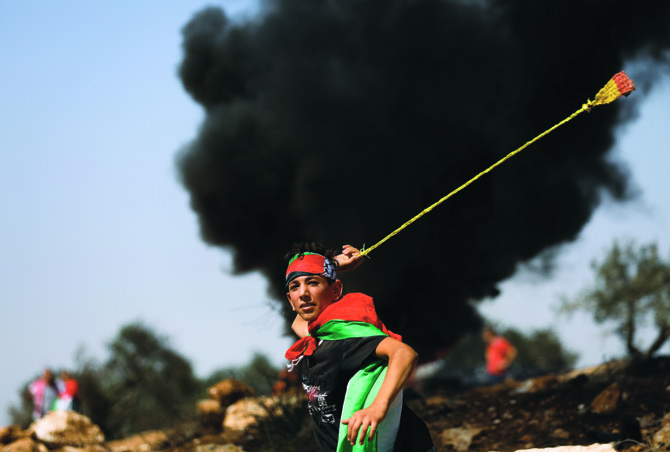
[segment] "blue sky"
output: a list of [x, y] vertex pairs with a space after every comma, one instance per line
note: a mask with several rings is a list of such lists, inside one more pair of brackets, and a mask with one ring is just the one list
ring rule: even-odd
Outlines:
[[[2, 308], [0, 340], [4, 371], [0, 375], [0, 426], [8, 423], [7, 406], [18, 403], [18, 388], [46, 367], [73, 367], [76, 351], [83, 346], [89, 356], [105, 360], [105, 344], [115, 336], [123, 324], [140, 320], [169, 337], [174, 348], [192, 361], [201, 377], [217, 368], [245, 363], [254, 351], [262, 351], [279, 365], [290, 339], [281, 336], [282, 324], [266, 294], [266, 282], [257, 275], [231, 277], [228, 253], [211, 247], [200, 241], [196, 216], [189, 208], [187, 192], [179, 185], [174, 163], [177, 150], [194, 137], [204, 115], [184, 91], [176, 75], [181, 56], [180, 29], [194, 13], [210, 3], [198, 1], [162, 2], [25, 1], [0, 3], [0, 98], [0, 207], [0, 301]], [[525, 330], [554, 326], [567, 346], [582, 354], [581, 364], [592, 364], [622, 352], [618, 341], [583, 317], [556, 320], [552, 310], [560, 294], [573, 294], [592, 279], [588, 264], [618, 236], [657, 241], [666, 257], [670, 251], [668, 166], [670, 82], [658, 83], [643, 103], [638, 120], [620, 131], [614, 156], [627, 164], [642, 194], [638, 202], [621, 205], [603, 204], [576, 243], [565, 247], [554, 279], [538, 282], [523, 274], [504, 284], [501, 298], [483, 304], [483, 312], [500, 323]], [[254, 11], [253, 1], [224, 1], [218, 4], [235, 16]], [[636, 68], [625, 68], [634, 79]]]

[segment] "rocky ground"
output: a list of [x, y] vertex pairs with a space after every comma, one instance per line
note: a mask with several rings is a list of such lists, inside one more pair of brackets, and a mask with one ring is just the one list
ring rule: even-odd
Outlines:
[[[488, 387], [454, 389], [443, 382], [436, 382], [422, 395], [408, 391], [405, 396], [408, 403], [427, 423], [438, 451], [496, 451], [503, 452], [567, 446], [592, 446], [587, 449], [576, 447], [555, 450], [596, 450], [594, 444], [606, 444], [597, 450], [655, 451], [670, 451], [670, 357], [663, 357], [643, 364], [633, 365], [621, 362], [612, 362], [597, 367], [522, 381], [511, 381]], [[225, 381], [210, 389], [210, 397], [198, 405], [198, 420], [170, 430], [148, 432], [121, 440], [104, 442], [93, 425], [90, 443], [81, 432], [60, 433], [51, 431], [48, 425], [34, 425], [26, 432], [10, 426], [0, 430], [1, 452], [41, 451], [84, 452], [166, 451], [173, 452], [271, 452], [318, 452], [313, 440], [303, 401], [300, 396], [272, 397], [249, 397], [245, 387]], [[72, 413], [72, 421], [84, 425], [76, 413]], [[63, 425], [63, 413], [52, 417]]]
[[670, 450], [670, 442], [663, 446], [658, 439], [654, 444], [654, 435], [660, 430], [664, 415], [667, 423], [670, 412], [670, 358], [660, 358], [648, 363], [635, 366], [615, 362], [589, 369], [583, 369], [563, 375], [551, 376], [520, 382], [513, 382], [412, 401], [413, 406], [428, 423], [435, 442], [444, 450], [464, 450], [469, 441], [469, 451], [512, 451], [534, 448], [547, 448], [565, 445], [586, 445], [615, 442], [618, 449], [641, 450]]

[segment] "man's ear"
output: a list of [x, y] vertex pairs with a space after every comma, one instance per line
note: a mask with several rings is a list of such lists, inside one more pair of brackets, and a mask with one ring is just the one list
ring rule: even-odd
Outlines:
[[342, 297], [343, 291], [343, 283], [339, 280], [335, 280], [331, 287], [333, 289], [333, 293], [334, 297], [332, 298], [336, 301], [338, 300]]
[[290, 293], [287, 292], [287, 299], [289, 303], [290, 304], [293, 311], [296, 311], [291, 300]]

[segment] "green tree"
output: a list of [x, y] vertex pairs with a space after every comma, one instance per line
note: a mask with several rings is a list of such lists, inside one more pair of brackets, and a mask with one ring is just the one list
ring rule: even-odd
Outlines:
[[517, 349], [518, 353], [514, 365], [521, 376], [526, 376], [539, 375], [567, 370], [574, 366], [578, 358], [578, 354], [568, 350], [564, 349], [558, 337], [554, 331], [550, 329], [540, 329], [532, 331], [529, 335], [525, 335], [514, 329], [508, 329], [503, 332], [503, 336], [507, 338]]
[[79, 383], [79, 411], [88, 417], [105, 432], [109, 431], [107, 424], [109, 417], [112, 401], [113, 394], [107, 394], [105, 391], [105, 371], [95, 359], [87, 355], [83, 346], [77, 350], [75, 357], [76, 368], [72, 375]]
[[29, 390], [29, 384], [40, 376], [36, 375], [34, 378], [24, 384], [19, 391], [20, 403], [18, 406], [11, 404], [8, 410], [12, 425], [18, 425], [24, 429], [28, 427], [33, 420], [32, 411], [33, 413], [33, 397]]
[[122, 328], [116, 338], [108, 345], [111, 355], [104, 367], [104, 391], [112, 402], [107, 420], [108, 435], [112, 437], [125, 437], [140, 431], [167, 427], [194, 415], [195, 403], [197, 399], [204, 391], [203, 385], [195, 376], [189, 361], [170, 348], [167, 339], [157, 335], [151, 329], [140, 323], [133, 323]]
[[[573, 299], [564, 298], [561, 308], [563, 312], [571, 313], [577, 310], [583, 310], [592, 314], [596, 323], [614, 322], [616, 328], [616, 332], [625, 344], [628, 355], [636, 359], [649, 358], [662, 347], [670, 335], [670, 262], [664, 261], [659, 257], [656, 244], [648, 244], [637, 246], [634, 241], [629, 240], [621, 244], [616, 240], [601, 262], [594, 260], [591, 265], [595, 273], [595, 284], [585, 289]], [[644, 348], [640, 345], [636, 336], [640, 329], [648, 324], [651, 318], [657, 331], [656, 337], [648, 347]]]
[[273, 384], [277, 381], [279, 369], [271, 363], [269, 359], [262, 353], [255, 353], [249, 363], [240, 367], [229, 367], [216, 370], [207, 378], [206, 383], [208, 387], [224, 379], [231, 378], [244, 382], [260, 395], [267, 395], [271, 393]]

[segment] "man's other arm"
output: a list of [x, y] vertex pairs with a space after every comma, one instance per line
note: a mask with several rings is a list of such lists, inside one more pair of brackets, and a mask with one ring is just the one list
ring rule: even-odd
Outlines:
[[387, 373], [376, 397], [370, 406], [356, 412], [348, 419], [342, 421], [347, 427], [347, 438], [353, 446], [357, 440], [362, 444], [365, 440], [365, 434], [370, 427], [369, 440], [373, 437], [379, 425], [387, 415], [389, 407], [408, 381], [417, 363], [418, 355], [411, 347], [388, 336], [377, 346], [376, 353], [377, 357], [388, 361]]

